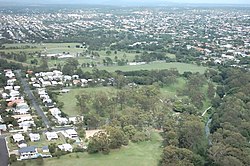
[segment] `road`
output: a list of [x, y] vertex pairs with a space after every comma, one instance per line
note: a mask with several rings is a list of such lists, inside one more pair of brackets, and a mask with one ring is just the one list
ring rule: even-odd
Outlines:
[[6, 142], [5, 138], [0, 136], [0, 166], [8, 166], [8, 151], [6, 146]]
[[33, 94], [31, 90], [30, 89], [29, 85], [26, 80], [22, 78], [20, 69], [15, 71], [17, 77], [20, 81], [24, 90], [24, 91], [28, 96], [28, 97], [30, 100], [38, 115], [42, 117], [43, 122], [47, 128], [50, 127], [50, 122], [49, 120], [45, 115], [43, 111], [37, 103], [36, 99]]

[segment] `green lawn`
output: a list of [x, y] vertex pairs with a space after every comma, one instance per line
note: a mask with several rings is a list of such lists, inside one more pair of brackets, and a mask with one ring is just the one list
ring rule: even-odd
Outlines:
[[173, 96], [177, 95], [177, 91], [183, 89], [185, 85], [186, 81], [184, 78], [180, 77], [178, 79], [177, 77], [177, 82], [168, 86], [163, 86], [165, 87], [161, 88], [161, 92], [163, 96], [170, 97], [175, 97]]
[[[44, 159], [44, 166], [57, 166], [68, 165], [81, 166], [85, 165], [88, 166], [157, 166], [162, 152], [161, 144], [162, 140], [161, 136], [156, 132], [152, 132], [152, 139], [151, 141], [143, 142], [138, 144], [130, 143], [127, 147], [123, 147], [120, 149], [111, 151], [109, 155], [97, 154], [77, 153], [73, 153], [60, 157], [60, 159], [54, 158]], [[26, 165], [32, 166], [36, 166], [36, 162], [37, 161], [34, 160], [30, 161], [25, 161]]]
[[77, 100], [76, 100], [75, 96], [82, 93], [87, 92], [97, 92], [104, 91], [106, 92], [116, 90], [112, 87], [96, 87], [94, 88], [81, 88], [71, 89], [70, 92], [59, 95], [58, 98], [59, 101], [64, 103], [64, 107], [63, 107], [62, 111], [70, 116], [74, 116], [79, 115], [79, 113], [78, 109], [76, 105]]
[[[204, 73], [207, 68], [202, 66], [195, 65], [195, 64], [177, 63], [178, 62], [174, 63], [156, 62], [151, 62], [153, 63], [142, 65], [136, 65], [132, 66], [128, 65], [124, 66], [106, 66], [96, 67], [99, 69], [106, 70], [112, 72], [117, 71], [115, 70], [127, 71], [144, 70], [158, 70], [176, 68], [180, 73], [184, 73], [185, 71], [196, 72]], [[85, 70], [91, 70], [93, 69], [89, 68]]]
[[64, 136], [62, 134], [58, 134], [59, 138], [56, 140], [54, 140], [48, 141], [45, 135], [45, 133], [42, 133], [42, 135], [40, 135], [40, 140], [36, 142], [31, 142], [31, 141], [27, 144], [30, 146], [35, 146], [40, 148], [44, 146], [47, 146], [52, 143], [61, 144], [67, 143], [66, 142]]

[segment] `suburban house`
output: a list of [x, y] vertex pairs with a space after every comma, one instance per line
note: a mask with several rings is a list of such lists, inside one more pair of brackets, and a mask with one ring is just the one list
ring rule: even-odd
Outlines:
[[22, 140], [18, 142], [18, 147], [21, 148], [27, 147], [27, 142], [26, 144], [25, 140]]
[[18, 123], [19, 127], [22, 128], [28, 128], [32, 126], [35, 126], [35, 124], [33, 120], [29, 120], [31, 121], [25, 121]]
[[64, 131], [64, 136], [72, 139], [77, 138], [78, 138], [78, 136], [77, 132], [73, 129], [69, 129]]
[[14, 142], [19, 142], [23, 140], [24, 140], [24, 136], [23, 135], [18, 133], [19, 134], [14, 134], [13, 136]]
[[7, 126], [4, 124], [0, 124], [0, 136], [2, 131], [6, 131], [7, 130]]
[[47, 153], [49, 152], [49, 150], [48, 146], [43, 146], [42, 148], [42, 152]]
[[6, 70], [5, 76], [9, 78], [11, 78], [15, 77], [15, 74], [10, 70]]
[[51, 112], [52, 116], [57, 117], [55, 116], [59, 116], [61, 113], [61, 111], [57, 108], [52, 108], [48, 110]]
[[28, 146], [30, 147], [25, 147], [18, 150], [20, 157], [21, 160], [28, 159], [32, 159], [37, 158], [40, 154], [38, 152], [36, 147], [34, 146]]
[[34, 142], [41, 140], [40, 139], [40, 135], [39, 134], [31, 133], [29, 135], [31, 141]]
[[63, 145], [58, 145], [58, 148], [61, 150], [72, 152], [73, 151], [73, 147], [69, 144], [61, 144]]
[[13, 111], [19, 114], [28, 114], [28, 112], [30, 109], [28, 105], [26, 104], [28, 103], [19, 103], [16, 105], [16, 109]]
[[54, 107], [54, 103], [50, 102], [51, 103], [45, 103], [45, 106], [48, 108], [53, 108]]
[[56, 132], [46, 132], [45, 134], [48, 140], [51, 141], [53, 139], [58, 139], [58, 136]]
[[60, 125], [64, 124], [68, 124], [68, 119], [64, 117], [56, 116], [54, 117], [58, 120], [57, 121]]

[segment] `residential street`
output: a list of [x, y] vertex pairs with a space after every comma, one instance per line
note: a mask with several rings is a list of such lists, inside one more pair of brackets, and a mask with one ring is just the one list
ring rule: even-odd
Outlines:
[[47, 128], [50, 127], [50, 123], [48, 119], [45, 115], [41, 108], [40, 107], [37, 103], [36, 99], [31, 91], [29, 86], [26, 80], [21, 77], [21, 73], [20, 72], [22, 71], [16, 70], [17, 77], [21, 82], [23, 89], [24, 87], [24, 91], [28, 96], [28, 97], [32, 103], [32, 104], [36, 111], [39, 116], [41, 116], [44, 123]]
[[0, 137], [0, 166], [8, 166], [8, 151], [6, 145], [5, 138], [1, 136]]

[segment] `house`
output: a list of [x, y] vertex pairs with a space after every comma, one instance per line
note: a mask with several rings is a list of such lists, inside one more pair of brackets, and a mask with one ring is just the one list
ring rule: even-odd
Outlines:
[[86, 79], [81, 79], [81, 81], [83, 84], [87, 84], [88, 82], [88, 80]]
[[20, 158], [21, 160], [28, 159], [33, 159], [38, 157], [39, 156], [41, 155], [39, 154], [36, 147], [34, 146], [30, 146], [28, 147], [21, 148], [18, 150], [19, 156], [20, 154]]
[[[2, 131], [6, 131], [7, 130], [7, 126], [4, 124], [0, 124], [0, 136]], [[0, 118], [1, 120], [1, 115]]]
[[77, 138], [78, 138], [78, 136], [77, 132], [73, 129], [69, 129], [64, 131], [65, 132], [65, 136], [72, 139]]
[[64, 77], [64, 81], [69, 81], [73, 78], [71, 76], [65, 75], [64, 75], [63, 79]]
[[51, 81], [52, 86], [54, 86], [58, 85], [57, 81]]
[[18, 142], [18, 147], [21, 148], [27, 147], [27, 145], [25, 141], [26, 140], [22, 140]]
[[72, 79], [78, 80], [79, 79], [79, 75], [74, 75], [73, 74]]
[[61, 150], [72, 152], [73, 151], [73, 147], [69, 144], [61, 144], [63, 145], [58, 145], [58, 148]]
[[46, 90], [45, 88], [41, 88], [37, 89], [39, 95], [47, 95]]
[[69, 122], [75, 124], [77, 123], [77, 117], [69, 117]]
[[34, 142], [35, 142], [40, 140], [40, 136], [41, 135], [37, 134], [33, 133], [35, 134], [31, 133], [29, 135], [31, 141]]
[[15, 90], [10, 90], [9, 96], [10, 95], [12, 97], [16, 97], [20, 95], [20, 92]]
[[4, 90], [9, 90], [9, 91], [13, 90], [13, 86], [6, 86], [5, 85]]
[[61, 111], [57, 108], [53, 108], [49, 109], [49, 112], [51, 112], [51, 114], [55, 117], [60, 115], [61, 113]]
[[82, 82], [79, 80], [73, 80], [73, 84], [76, 85], [80, 84]]
[[18, 123], [19, 127], [25, 129], [27, 129], [32, 126], [35, 126], [35, 124], [33, 120], [29, 120], [31, 121], [25, 121]]
[[57, 121], [60, 125], [67, 124], [68, 123], [68, 119], [63, 117], [57, 116], [54, 117], [58, 120]]
[[42, 83], [42, 87], [44, 87], [51, 86], [51, 82], [49, 81], [42, 81], [44, 82], [40, 82]]
[[15, 74], [10, 70], [8, 70], [5, 74], [6, 77], [11, 78], [15, 77]]
[[58, 136], [56, 132], [46, 132], [45, 134], [48, 140], [51, 141], [53, 139], [58, 139]]
[[22, 99], [16, 99], [11, 101], [6, 105], [9, 107], [13, 107], [14, 104], [23, 103], [24, 103], [24, 100]]
[[51, 102], [47, 103], [46, 101], [45, 106], [45, 107], [49, 108], [53, 108], [54, 106], [55, 105]]
[[24, 140], [24, 136], [23, 135], [18, 133], [19, 134], [14, 134], [13, 136], [14, 142], [19, 142], [23, 140]]
[[63, 89], [62, 88], [61, 93], [67, 93], [71, 90], [67, 89]]
[[16, 79], [11, 79], [7, 80], [7, 85], [13, 86], [16, 81]]
[[18, 123], [26, 121], [30, 121], [34, 118], [29, 114], [24, 114], [26, 115], [15, 115], [11, 116], [14, 117], [16, 119]]
[[48, 146], [43, 146], [42, 148], [42, 152], [47, 153], [49, 152], [49, 150]]
[[19, 103], [16, 105], [16, 109], [13, 111], [19, 114], [28, 114], [28, 112], [30, 109], [28, 105], [26, 104], [28, 103]]

